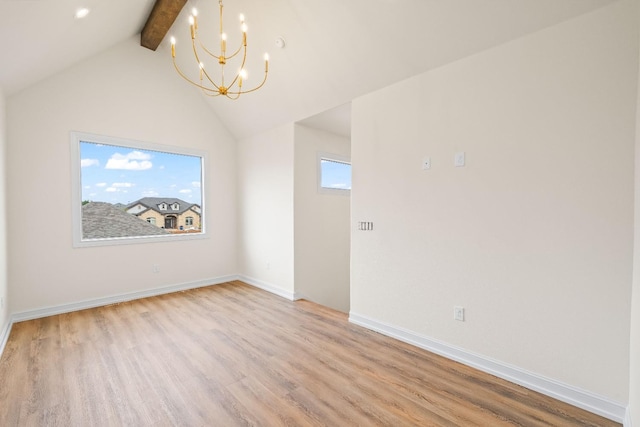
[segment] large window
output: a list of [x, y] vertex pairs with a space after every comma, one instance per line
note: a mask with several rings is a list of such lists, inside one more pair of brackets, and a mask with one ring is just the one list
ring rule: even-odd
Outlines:
[[351, 165], [350, 160], [346, 157], [332, 154], [322, 153], [318, 153], [318, 191], [321, 193], [328, 193], [349, 195], [351, 188]]
[[[72, 176], [73, 230], [74, 246], [89, 246], [198, 238], [204, 237], [204, 182], [205, 154], [200, 151], [75, 132], [71, 132]], [[176, 225], [187, 219], [198, 225], [185, 234]], [[200, 217], [194, 221], [194, 213]]]

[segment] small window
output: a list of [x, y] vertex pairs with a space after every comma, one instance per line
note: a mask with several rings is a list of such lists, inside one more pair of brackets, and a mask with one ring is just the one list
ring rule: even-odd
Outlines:
[[193, 226], [193, 217], [189, 217], [191, 216], [185, 218], [185, 225], [188, 226]]
[[156, 223], [156, 219], [153, 217], [148, 217], [146, 220], [148, 223], [153, 224], [155, 225]]
[[327, 193], [349, 195], [351, 188], [351, 165], [350, 160], [346, 157], [337, 155], [322, 153], [318, 153], [318, 191], [321, 193]]

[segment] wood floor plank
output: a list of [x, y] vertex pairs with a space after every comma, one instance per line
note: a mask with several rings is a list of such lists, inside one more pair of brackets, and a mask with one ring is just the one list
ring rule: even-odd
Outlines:
[[306, 301], [291, 302], [238, 281], [18, 323], [13, 327], [0, 362], [0, 426], [206, 426], [345, 426], [356, 425], [405, 426], [576, 426], [607, 427], [619, 424], [428, 352], [349, 323], [346, 314]]

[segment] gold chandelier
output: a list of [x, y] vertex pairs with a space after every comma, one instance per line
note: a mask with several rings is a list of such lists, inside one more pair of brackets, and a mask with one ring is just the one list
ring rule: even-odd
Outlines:
[[[208, 96], [225, 96], [230, 99], [238, 99], [240, 95], [258, 90], [265, 84], [267, 78], [269, 62], [268, 53], [264, 57], [264, 78], [259, 85], [251, 89], [243, 89], [243, 83], [247, 78], [245, 67], [247, 52], [247, 26], [244, 20], [244, 15], [240, 15], [240, 23], [242, 34], [242, 41], [237, 50], [230, 55], [227, 54], [227, 36], [223, 29], [223, 1], [219, 0], [220, 53], [217, 55], [207, 48], [198, 37], [198, 12], [194, 7], [189, 19], [193, 53], [199, 70], [199, 81], [192, 80], [181, 71], [176, 62], [176, 37], [171, 37], [171, 53], [174, 66], [179, 75], [193, 85], [199, 88]], [[200, 49], [206, 54], [205, 58], [211, 57], [217, 62], [220, 68], [219, 83], [214, 80], [201, 58], [199, 53]], [[242, 53], [242, 60], [237, 73], [225, 80], [225, 68], [227, 61]]]

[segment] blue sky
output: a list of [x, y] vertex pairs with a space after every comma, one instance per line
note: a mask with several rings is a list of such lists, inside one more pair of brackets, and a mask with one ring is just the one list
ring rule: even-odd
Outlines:
[[182, 155], [134, 148], [93, 143], [81, 141], [80, 145], [82, 200], [86, 200], [128, 204], [144, 197], [172, 197], [201, 205], [201, 157]]
[[351, 165], [347, 163], [323, 159], [321, 161], [322, 172], [321, 177], [321, 186], [325, 188], [346, 189], [351, 189]]

